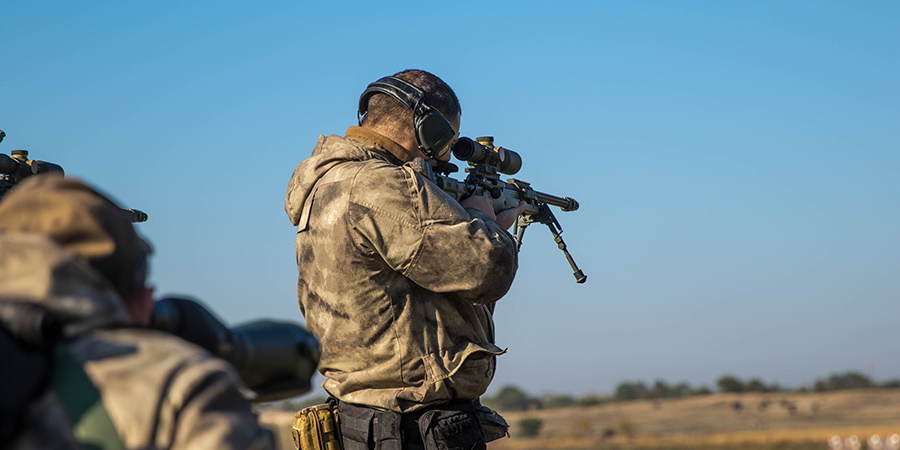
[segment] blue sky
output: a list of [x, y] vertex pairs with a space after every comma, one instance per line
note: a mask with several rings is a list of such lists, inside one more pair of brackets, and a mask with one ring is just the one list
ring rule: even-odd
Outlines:
[[873, 369], [875, 379], [900, 377], [895, 331], [900, 312], [900, 56], [900, 3], [808, 1], [475, 2], [374, 4], [366, 2], [163, 2], [16, 2], [0, 7], [0, 127], [8, 133], [0, 151], [24, 148], [111, 193], [124, 205], [148, 211], [151, 220], [138, 228], [154, 243], [153, 281], [160, 293], [187, 293], [207, 302], [230, 324], [266, 317], [301, 320], [294, 293], [293, 229], [281, 207], [291, 170], [310, 152], [319, 134], [341, 133], [355, 122], [356, 99], [368, 82], [406, 68], [424, 68], [444, 78], [457, 92], [463, 105], [462, 135], [488, 135], [522, 155], [525, 167], [517, 176], [545, 192], [577, 198], [580, 211], [558, 214], [570, 250], [590, 279], [579, 286], [547, 231], [534, 226], [527, 232], [515, 286], [497, 307], [498, 344], [510, 351], [500, 359], [494, 387], [515, 383], [532, 392], [610, 392], [620, 380], [661, 380], [711, 385], [723, 373], [795, 386], [832, 372]]

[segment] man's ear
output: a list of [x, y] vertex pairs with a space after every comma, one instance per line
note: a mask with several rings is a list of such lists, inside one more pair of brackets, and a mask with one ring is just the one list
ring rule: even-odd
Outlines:
[[154, 304], [154, 289], [151, 287], [145, 287], [138, 290], [125, 299], [125, 305], [128, 313], [134, 325], [141, 327], [147, 327], [151, 322]]

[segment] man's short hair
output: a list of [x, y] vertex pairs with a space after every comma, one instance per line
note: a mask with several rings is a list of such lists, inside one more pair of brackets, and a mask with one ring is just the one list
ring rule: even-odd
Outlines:
[[[451, 121], [462, 114], [458, 98], [450, 86], [438, 77], [424, 70], [408, 69], [393, 75], [421, 89], [424, 93], [423, 101], [427, 104], [441, 113], [446, 119]], [[371, 127], [377, 126], [391, 131], [396, 135], [401, 135], [413, 129], [413, 112], [395, 99], [385, 94], [376, 93], [369, 99], [367, 112], [363, 120], [363, 125]]]
[[64, 249], [85, 261], [101, 274], [125, 300], [145, 287], [147, 272], [147, 260], [151, 250], [149, 244], [138, 235], [127, 212], [123, 210], [110, 199], [82, 181], [53, 174], [42, 174], [31, 177], [20, 183], [0, 201], [0, 233], [20, 233], [44, 236], [55, 242]]

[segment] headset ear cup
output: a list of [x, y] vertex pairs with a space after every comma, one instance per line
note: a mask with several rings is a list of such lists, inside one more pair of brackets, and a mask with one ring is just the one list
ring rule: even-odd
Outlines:
[[431, 110], [417, 118], [415, 125], [415, 132], [418, 145], [422, 147], [427, 156], [434, 158], [438, 158], [444, 155], [449, 150], [454, 138], [456, 134], [451, 125], [441, 113], [435, 110]]

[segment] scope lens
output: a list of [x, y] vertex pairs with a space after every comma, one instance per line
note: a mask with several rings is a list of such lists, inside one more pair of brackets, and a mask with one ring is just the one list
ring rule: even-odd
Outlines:
[[475, 151], [475, 142], [469, 138], [465, 137], [461, 137], [453, 144], [452, 151], [453, 155], [458, 159], [462, 161], [470, 161]]
[[521, 157], [517, 152], [507, 149], [501, 149], [501, 162], [499, 165], [499, 171], [504, 174], [510, 175], [514, 175], [521, 169], [522, 163]]
[[453, 154], [457, 159], [475, 164], [479, 164], [483, 163], [491, 165], [497, 165], [500, 161], [500, 157], [493, 149], [471, 139], [466, 137], [460, 137], [453, 146]]

